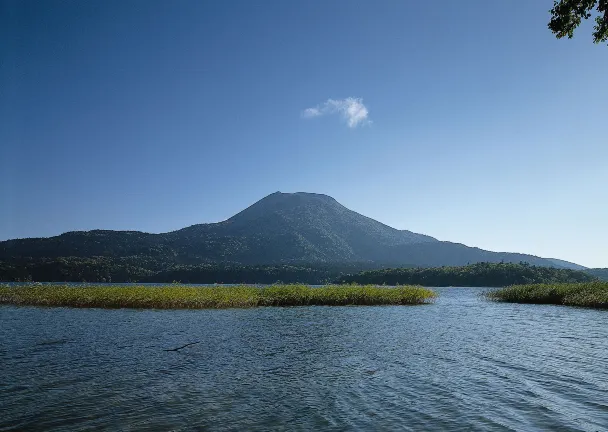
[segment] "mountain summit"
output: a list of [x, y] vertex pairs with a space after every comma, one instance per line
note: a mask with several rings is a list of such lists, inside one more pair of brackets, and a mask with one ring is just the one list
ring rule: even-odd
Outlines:
[[266, 221], [270, 223], [279, 217], [288, 229], [308, 234], [319, 239], [326, 238], [332, 238], [338, 242], [348, 244], [354, 254], [366, 252], [359, 247], [369, 247], [378, 243], [388, 246], [394, 245], [438, 241], [432, 237], [407, 231], [398, 230], [348, 209], [339, 203], [333, 198], [326, 195], [300, 192], [296, 193], [286, 193], [276, 192], [266, 197], [232, 217], [227, 221], [236, 224], [263, 223]]
[[345, 262], [373, 260], [386, 247], [426, 242], [438, 242], [433, 237], [395, 229], [350, 210], [340, 204], [334, 199], [326, 195], [309, 193], [284, 193], [276, 192], [264, 198], [222, 223], [195, 225], [171, 234], [177, 238], [184, 236], [202, 241], [213, 235], [215, 240], [224, 243], [239, 243], [239, 250], [230, 254], [232, 259], [244, 263], [262, 263], [294, 261], [307, 262]]
[[254, 220], [259, 222], [280, 216], [289, 229], [305, 233], [319, 240], [326, 239], [332, 239], [348, 248], [350, 253], [355, 255], [368, 253], [370, 247], [383, 246], [390, 246], [437, 241], [435, 238], [405, 230], [398, 230], [348, 209], [340, 204], [333, 198], [326, 195], [300, 192], [296, 193], [286, 193], [276, 192], [266, 197], [229, 219], [236, 223], [249, 223]]
[[158, 267], [177, 265], [196, 265], [204, 263], [272, 264], [283, 263], [352, 263], [373, 262], [377, 264], [394, 266], [405, 265], [428, 266], [459, 265], [477, 262], [528, 262], [532, 264], [551, 267], [571, 267], [571, 263], [522, 254], [491, 252], [454, 243], [440, 241], [430, 236], [393, 228], [348, 209], [327, 195], [308, 193], [272, 193], [224, 222], [194, 225], [171, 233], [153, 234], [130, 231], [113, 231], [97, 230], [85, 232], [72, 232], [49, 238], [0, 241], [0, 259], [5, 261], [29, 259], [56, 259], [63, 257], [89, 258], [94, 257], [127, 258], [137, 261], [148, 260]]

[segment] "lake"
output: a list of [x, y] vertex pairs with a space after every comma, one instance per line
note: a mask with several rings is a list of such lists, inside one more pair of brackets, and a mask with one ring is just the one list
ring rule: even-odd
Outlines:
[[[110, 310], [0, 306], [0, 430], [42, 431], [115, 430], [125, 431], [188, 430], [233, 431], [256, 430], [435, 430], [608, 431], [608, 311], [551, 306], [492, 303], [479, 298], [479, 288], [439, 288], [440, 299], [433, 305], [419, 306], [270, 308], [215, 310]], [[196, 341], [201, 342], [177, 351], [163, 351]]]

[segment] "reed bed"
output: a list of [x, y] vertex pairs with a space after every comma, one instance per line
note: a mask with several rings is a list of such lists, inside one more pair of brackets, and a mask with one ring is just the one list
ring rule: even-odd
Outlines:
[[370, 285], [328, 285], [320, 287], [312, 287], [305, 285], [286, 285], [254, 286], [250, 285], [195, 287], [186, 285], [174, 284], [163, 286], [114, 286], [92, 285], [83, 286], [65, 285], [48, 285], [32, 284], [21, 286], [0, 286], [0, 304], [104, 308], [198, 309], [247, 308], [265, 306], [294, 306], [317, 305], [337, 306], [354, 305], [414, 305], [430, 303], [435, 299], [436, 295], [432, 290], [417, 286], [382, 287]]
[[608, 282], [593, 281], [595, 282], [581, 283], [541, 284], [519, 285], [515, 285], [494, 291], [489, 292], [485, 294], [486, 298], [497, 301], [520, 303], [549, 304], [586, 307], [608, 309]]

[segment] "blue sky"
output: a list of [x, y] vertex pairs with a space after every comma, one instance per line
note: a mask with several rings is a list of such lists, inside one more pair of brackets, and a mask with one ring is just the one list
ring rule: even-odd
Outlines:
[[165, 232], [196, 223], [221, 221], [273, 191], [328, 193], [347, 207], [392, 226], [496, 251], [515, 251], [570, 260], [588, 266], [608, 266], [608, 137], [607, 46], [592, 44], [590, 25], [582, 26], [573, 40], [556, 40], [546, 27], [552, 1], [469, 0], [465, 2], [363, 1], [85, 1], [50, 1], [38, 2], [0, 1], [0, 136], [1, 186], [0, 239], [57, 235], [65, 231], [101, 228]]

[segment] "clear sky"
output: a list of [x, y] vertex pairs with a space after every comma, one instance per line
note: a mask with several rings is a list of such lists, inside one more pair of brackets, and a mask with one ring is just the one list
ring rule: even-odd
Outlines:
[[10, 1], [0, 0], [0, 204], [0, 239], [56, 235], [69, 230], [120, 229], [165, 232], [197, 223], [221, 221], [270, 193], [303, 191], [329, 194], [347, 207], [394, 227], [497, 251], [514, 251], [564, 259], [595, 267], [608, 267], [608, 46], [592, 44], [590, 24], [582, 27], [573, 40], [556, 40], [546, 27], [553, 0], [515, 1], [493, 0], [441, 1], [246, 0], [240, 1]]

